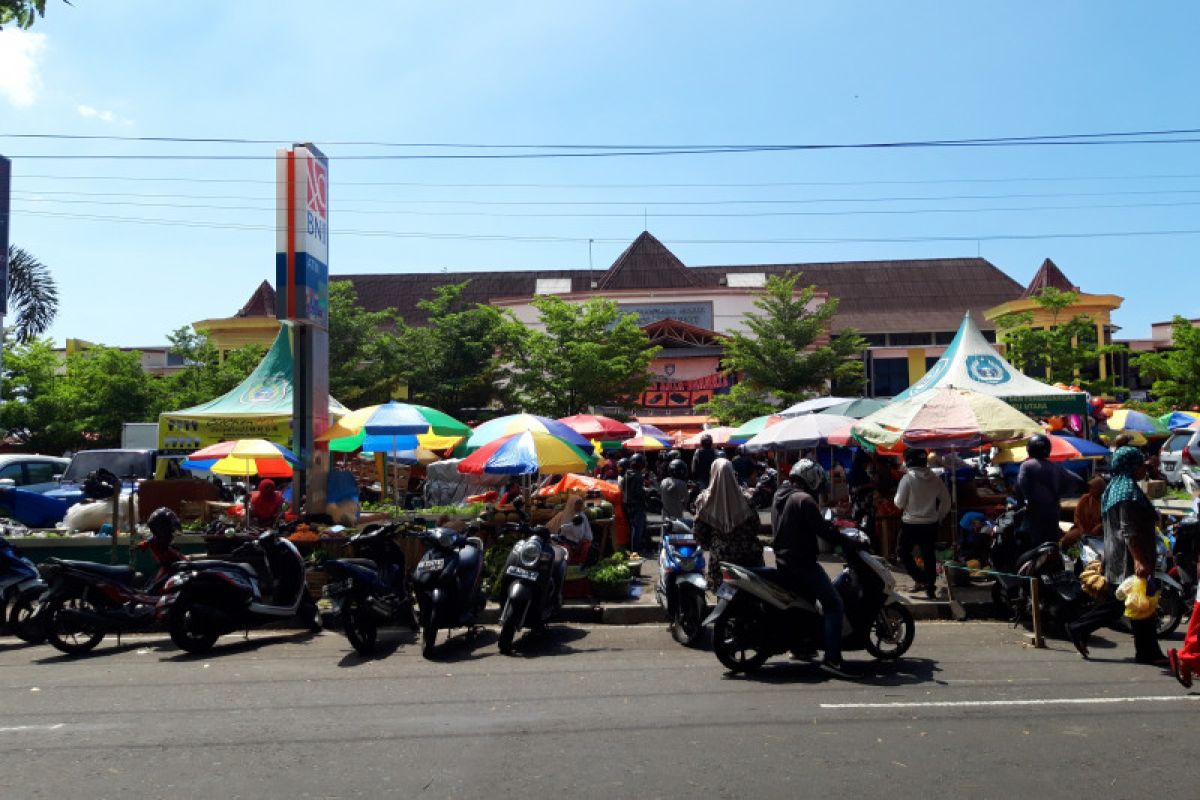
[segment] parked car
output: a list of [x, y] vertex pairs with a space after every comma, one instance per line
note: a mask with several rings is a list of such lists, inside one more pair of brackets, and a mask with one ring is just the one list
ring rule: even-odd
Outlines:
[[1189, 468], [1200, 466], [1200, 430], [1179, 429], [1173, 432], [1171, 436], [1163, 445], [1159, 453], [1160, 469], [1165, 479], [1170, 485], [1177, 486], [1182, 483], [1182, 476]]
[[125, 492], [131, 491], [138, 480], [146, 480], [155, 478], [157, 451], [150, 449], [110, 449], [78, 451], [62, 475], [60, 485], [50, 491], [46, 492], [47, 496], [60, 498], [72, 503], [78, 502], [83, 498], [82, 484], [87, 475], [99, 469], [106, 469], [121, 479]]
[[59, 478], [64, 475], [70, 463], [69, 459], [36, 454], [9, 454], [0, 456], [0, 486], [7, 486], [41, 494], [59, 488]]

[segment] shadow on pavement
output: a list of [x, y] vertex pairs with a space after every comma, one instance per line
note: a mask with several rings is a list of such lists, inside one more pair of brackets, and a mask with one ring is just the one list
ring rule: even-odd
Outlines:
[[145, 649], [161, 652], [175, 649], [169, 639], [149, 642], [136, 640], [131, 642], [126, 640], [117, 645], [115, 636], [111, 637], [106, 636], [92, 651], [75, 655], [61, 653], [54, 649], [55, 655], [31, 660], [37, 664], [48, 664], [67, 663], [115, 654]]
[[369, 656], [364, 656], [355, 651], [346, 641], [346, 646], [350, 648], [349, 652], [337, 663], [339, 667], [348, 668], [383, 659], [394, 654], [401, 645], [410, 646], [419, 644], [419, 637], [411, 631], [399, 630], [380, 632], [374, 653]]
[[564, 624], [550, 624], [539, 630], [528, 631], [514, 641], [514, 651], [517, 656], [532, 657], [560, 656], [584, 652], [597, 652], [608, 648], [578, 648], [571, 646], [571, 642], [576, 642], [588, 637], [588, 631]]
[[292, 632], [281, 632], [276, 634], [248, 639], [232, 639], [238, 634], [229, 634], [220, 638], [211, 650], [203, 653], [194, 654], [179, 652], [175, 655], [161, 659], [162, 661], [185, 662], [217, 658], [227, 655], [255, 651], [263, 647], [281, 643], [308, 644], [319, 636], [321, 632], [296, 631]]
[[941, 671], [936, 661], [923, 658], [902, 658], [895, 661], [869, 661], [855, 660], [848, 656], [845, 662], [847, 671], [853, 675], [848, 678], [837, 678], [821, 671], [819, 657], [811, 661], [779, 658], [771, 660], [756, 672], [745, 674], [725, 673], [724, 679], [773, 684], [814, 684], [832, 681], [883, 687], [894, 687], [926, 683], [945, 684], [935, 676]]

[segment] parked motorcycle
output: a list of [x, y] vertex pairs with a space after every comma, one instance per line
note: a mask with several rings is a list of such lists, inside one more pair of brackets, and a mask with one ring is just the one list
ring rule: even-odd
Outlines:
[[680, 520], [667, 519], [664, 524], [659, 553], [659, 573], [655, 589], [657, 602], [666, 612], [673, 637], [682, 645], [691, 646], [700, 643], [704, 629], [703, 622], [707, 614], [705, 567], [704, 554], [690, 527]]
[[[501, 579], [500, 595], [505, 598], [500, 617], [499, 648], [501, 653], [511, 655], [515, 633], [523, 628], [540, 629], [563, 607], [563, 589], [566, 571], [567, 551], [561, 544], [564, 540], [544, 526], [531, 526], [525, 523], [510, 523], [505, 526], [506, 531], [519, 533], [524, 537], [515, 543], [508, 557]], [[583, 519], [575, 519], [572, 524], [581, 525]]]
[[[753, 672], [762, 666], [769, 657], [788, 651], [802, 655], [821, 649], [823, 641], [823, 620], [820, 606], [781, 584], [777, 570], [769, 568], [749, 569], [722, 561], [723, 580], [717, 591], [718, 605], [704, 621], [704, 626], [713, 625], [713, 650], [722, 664], [732, 672]], [[877, 659], [895, 660], [908, 651], [915, 637], [915, 622], [896, 591], [895, 580], [884, 561], [870, 552], [869, 539], [856, 529], [843, 530], [844, 570], [833, 582], [845, 605], [842, 641], [843, 650], [864, 649]]]
[[[1157, 580], [1159, 587], [1159, 597], [1157, 607], [1157, 634], [1160, 639], [1167, 636], [1178, 628], [1194, 594], [1194, 584], [1192, 594], [1188, 594], [1177, 578], [1178, 571], [1171, 563], [1171, 542], [1160, 532], [1156, 538], [1156, 563], [1153, 577]], [[1095, 560], [1103, 558], [1104, 541], [1101, 537], [1084, 537], [1080, 541], [1080, 556], [1079, 561], [1084, 567]], [[1174, 568], [1177, 574], [1171, 574]]]
[[482, 589], [484, 544], [476, 534], [478, 528], [468, 528], [468, 536], [448, 528], [435, 528], [415, 534], [429, 545], [413, 571], [412, 582], [417, 601], [422, 640], [422, 653], [425, 658], [432, 658], [438, 630], [474, 626], [486, 603], [486, 598]]
[[45, 632], [33, 618], [38, 599], [45, 592], [46, 584], [33, 562], [24, 556], [4, 537], [0, 535], [0, 620], [6, 620], [11, 632], [26, 643], [37, 644], [45, 640]]
[[328, 574], [330, 581], [323, 587], [322, 594], [331, 600], [335, 617], [340, 619], [345, 636], [359, 654], [366, 656], [374, 654], [379, 626], [397, 624], [405, 626], [416, 632], [419, 628], [404, 552], [396, 541], [396, 536], [402, 533], [400, 523], [370, 525], [349, 540], [359, 557], [325, 560], [315, 568]]
[[304, 561], [295, 545], [274, 529], [241, 546], [224, 559], [184, 562], [179, 571], [168, 579], [157, 603], [157, 619], [166, 623], [173, 642], [182, 649], [193, 654], [208, 651], [222, 634], [296, 617], [315, 632], [321, 629], [320, 614], [306, 584]]

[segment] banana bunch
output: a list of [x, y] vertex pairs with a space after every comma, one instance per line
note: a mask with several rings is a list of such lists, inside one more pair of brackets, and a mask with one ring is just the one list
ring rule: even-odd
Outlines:
[[1107, 580], [1103, 573], [1103, 566], [1099, 558], [1087, 565], [1080, 575], [1080, 580], [1086, 593], [1093, 598], [1099, 598], [1105, 594], [1107, 586]]

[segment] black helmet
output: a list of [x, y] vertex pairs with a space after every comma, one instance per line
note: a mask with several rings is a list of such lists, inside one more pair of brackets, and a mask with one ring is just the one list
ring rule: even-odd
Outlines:
[[701, 446], [711, 446], [713, 441], [711, 435], [706, 433], [701, 436], [700, 441]]
[[646, 461], [645, 455], [641, 453], [634, 453], [629, 460], [629, 467], [635, 469], [641, 469], [645, 467]]
[[180, 527], [180, 522], [178, 517], [170, 508], [160, 507], [150, 514], [147, 520], [148, 527], [154, 537], [171, 537]]
[[683, 460], [675, 457], [668, 465], [668, 474], [675, 478], [686, 479], [688, 475], [688, 471], [687, 466]]
[[682, 454], [680, 450], [676, 449], [671, 449], [667, 454], [667, 458], [669, 462], [671, 462], [682, 459]]
[[924, 449], [916, 448], [910, 448], [905, 451], [904, 456], [904, 462], [907, 467], [926, 467], [928, 463], [928, 453]]
[[1026, 446], [1027, 452], [1029, 457], [1037, 459], [1045, 459], [1050, 456], [1052, 447], [1050, 439], [1044, 434], [1039, 434], [1032, 435], [1028, 440]]
[[630, 459], [626, 458], [622, 458], [617, 461], [617, 465], [618, 469], [624, 469], [628, 468]]

